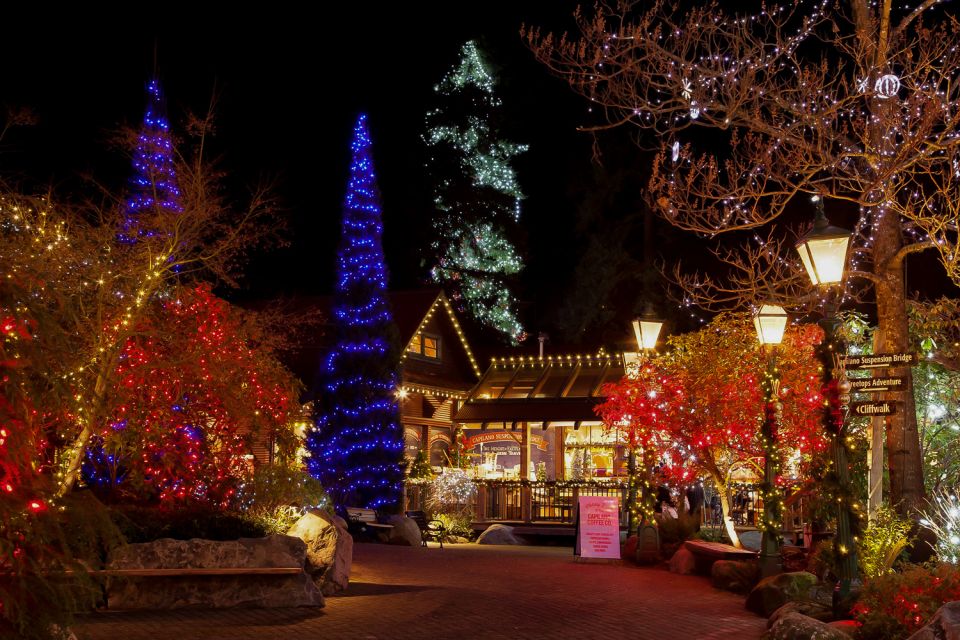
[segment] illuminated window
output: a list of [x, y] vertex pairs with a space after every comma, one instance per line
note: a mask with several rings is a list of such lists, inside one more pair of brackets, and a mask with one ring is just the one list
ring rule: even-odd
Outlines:
[[422, 347], [421, 337], [418, 333], [412, 339], [407, 349], [407, 351], [412, 353], [419, 354], [421, 353]]
[[440, 360], [440, 337], [418, 334], [411, 341], [407, 349], [408, 353], [418, 355], [428, 359], [436, 360]]
[[439, 356], [438, 349], [439, 341], [437, 338], [424, 336], [423, 341], [423, 355], [427, 357], [437, 359]]

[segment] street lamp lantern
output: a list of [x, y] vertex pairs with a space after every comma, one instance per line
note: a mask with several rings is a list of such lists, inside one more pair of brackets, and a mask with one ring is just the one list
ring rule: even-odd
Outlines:
[[825, 215], [822, 198], [816, 196], [817, 212], [812, 230], [800, 239], [796, 246], [798, 252], [812, 283], [819, 286], [828, 286], [838, 284], [842, 281], [847, 260], [848, 251], [852, 234], [849, 230], [831, 225]]
[[774, 346], [778, 345], [782, 342], [786, 327], [788, 317], [786, 312], [781, 306], [769, 304], [763, 304], [753, 318], [754, 324], [760, 344], [765, 346], [770, 345]]
[[652, 306], [648, 302], [644, 315], [632, 321], [633, 326], [638, 346], [639, 351], [651, 350], [655, 348], [659, 335], [664, 324], [663, 320], [658, 318], [654, 312]]

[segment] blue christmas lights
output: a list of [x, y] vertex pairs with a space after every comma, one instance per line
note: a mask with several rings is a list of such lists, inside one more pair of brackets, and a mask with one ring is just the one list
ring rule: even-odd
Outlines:
[[164, 114], [162, 95], [158, 81], [154, 79], [147, 84], [147, 106], [133, 158], [134, 175], [131, 181], [130, 193], [126, 203], [124, 218], [117, 236], [118, 241], [125, 244], [132, 244], [145, 237], [150, 237], [156, 233], [144, 221], [145, 216], [166, 211], [177, 213], [182, 212], [181, 195], [177, 182], [174, 155], [174, 147], [169, 124]]
[[386, 299], [387, 271], [383, 255], [381, 211], [366, 116], [360, 114], [354, 131], [350, 177], [345, 198], [341, 245], [337, 257], [337, 276], [334, 310], [336, 342], [322, 364], [324, 395], [317, 400], [321, 410], [315, 427], [306, 439], [311, 455], [307, 468], [322, 482], [337, 507], [360, 506], [375, 509], [397, 507], [401, 499], [403, 475], [401, 465], [404, 444], [394, 392], [396, 387], [396, 358], [389, 338], [393, 319]]

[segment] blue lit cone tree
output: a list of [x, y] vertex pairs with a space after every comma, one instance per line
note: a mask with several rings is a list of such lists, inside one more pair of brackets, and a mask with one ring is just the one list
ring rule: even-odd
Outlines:
[[126, 244], [133, 244], [141, 237], [154, 235], [156, 231], [147, 218], [159, 212], [179, 213], [183, 211], [180, 190], [177, 183], [173, 141], [168, 120], [165, 116], [165, 110], [159, 82], [155, 78], [147, 84], [147, 105], [143, 123], [138, 134], [133, 156], [134, 173], [117, 241]]
[[522, 340], [525, 334], [516, 313], [514, 296], [510, 289], [511, 280], [523, 267], [515, 246], [520, 231], [519, 220], [522, 195], [511, 161], [514, 156], [526, 150], [527, 146], [499, 140], [497, 127], [502, 102], [494, 93], [494, 78], [473, 41], [463, 45], [460, 61], [435, 88], [440, 105], [427, 113], [424, 140], [428, 149], [427, 169], [433, 181], [433, 196], [435, 205], [432, 278], [447, 290], [452, 299], [482, 325], [493, 328], [513, 344]]
[[394, 511], [401, 505], [403, 440], [395, 394], [399, 356], [397, 335], [386, 296], [387, 274], [383, 253], [380, 199], [373, 164], [371, 143], [365, 114], [358, 118], [352, 144], [352, 162], [344, 209], [334, 306], [335, 343], [322, 365], [322, 381], [319, 417], [315, 428], [308, 437], [310, 472], [320, 480], [337, 507], [356, 506]]
[[[166, 293], [202, 274], [234, 286], [244, 257], [252, 247], [268, 244], [284, 226], [268, 188], [256, 187], [244, 203], [230, 198], [220, 179], [221, 173], [212, 169], [201, 153], [213, 117], [192, 123], [191, 132], [199, 138], [187, 148], [186, 159], [176, 152], [171, 125], [164, 115], [161, 87], [155, 79], [147, 84], [147, 105], [143, 123], [129, 138], [134, 173], [123, 198], [108, 198], [105, 205], [85, 204], [77, 208], [66, 203], [28, 207], [15, 216], [45, 222], [20, 225], [5, 236], [1, 253], [23, 273], [31, 273], [60, 299], [35, 299], [35, 303], [56, 317], [56, 324], [72, 337], [70, 348], [60, 348], [53, 339], [42, 347], [45, 353], [53, 347], [58, 355], [41, 372], [71, 389], [72, 402], [63, 414], [72, 418], [58, 426], [58, 437], [66, 443], [59, 458], [57, 495], [64, 496], [73, 489], [92, 438], [111, 417], [118, 390], [118, 364], [131, 338], [149, 340], [164, 330], [146, 322]], [[44, 254], [24, 250], [36, 242], [51, 248]], [[53, 228], [71, 229], [71, 234], [49, 233]]]

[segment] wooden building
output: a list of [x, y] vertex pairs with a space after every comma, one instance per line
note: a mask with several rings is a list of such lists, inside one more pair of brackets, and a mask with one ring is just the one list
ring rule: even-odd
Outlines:
[[404, 347], [401, 364], [401, 380], [398, 391], [407, 457], [414, 458], [421, 449], [428, 451], [431, 465], [438, 467], [449, 465], [454, 441], [453, 417], [481, 377], [481, 369], [452, 305], [441, 290], [396, 292], [390, 295], [393, 313]]
[[595, 354], [531, 356], [516, 356], [495, 359], [455, 414], [452, 422], [463, 432], [466, 455], [471, 461], [469, 471], [478, 486], [475, 527], [481, 528], [492, 522], [511, 522], [548, 528], [552, 525], [568, 526], [572, 523], [573, 507], [579, 495], [607, 495], [624, 497], [628, 449], [621, 434], [604, 426], [594, 408], [604, 400], [602, 389], [604, 384], [617, 381], [624, 376], [624, 356], [600, 352]]

